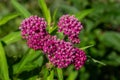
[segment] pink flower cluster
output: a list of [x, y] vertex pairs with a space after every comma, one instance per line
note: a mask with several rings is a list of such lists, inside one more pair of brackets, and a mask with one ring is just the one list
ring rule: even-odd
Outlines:
[[49, 60], [55, 65], [60, 68], [64, 68], [71, 64], [71, 63], [73, 60], [73, 55], [74, 57], [73, 52], [73, 47], [70, 42], [66, 42], [62, 40], [55, 40], [57, 41], [53, 41], [55, 42], [55, 46], [57, 47], [55, 51], [53, 52], [55, 53], [50, 54], [52, 53], [48, 54], [48, 56]]
[[48, 57], [51, 62], [56, 66], [60, 68], [64, 68], [70, 65], [70, 64], [74, 64], [74, 65], [77, 70], [81, 68], [84, 64], [86, 60], [86, 56], [84, 52], [81, 50], [72, 46], [70, 42], [66, 42], [62, 40], [60, 41], [58, 40], [56, 44], [57, 49], [56, 50], [54, 53], [50, 54], [48, 54]]
[[21, 32], [23, 39], [26, 39], [27, 41], [28, 46], [31, 48], [36, 49], [34, 50], [41, 49], [42, 49], [42, 47], [46, 38], [46, 37], [48, 34], [46, 30], [47, 23], [46, 22], [44, 19], [45, 18], [41, 18], [37, 16], [30, 16], [30, 18], [27, 18], [24, 20], [23, 21], [21, 24], [22, 25], [18, 28], [22, 31]]
[[[65, 15], [64, 17], [60, 18], [59, 25], [61, 26], [60, 29], [60, 31], [64, 31], [64, 34], [69, 36], [67, 37], [69, 37], [71, 41], [72, 42], [67, 42], [63, 41], [65, 40], [60, 40], [55, 36], [53, 36], [48, 33], [47, 34], [46, 28], [47, 24], [45, 20], [43, 19], [45, 18], [41, 18], [37, 16], [32, 16], [24, 20], [23, 21], [21, 24], [20, 28], [23, 39], [26, 39], [28, 46], [33, 49], [38, 50], [42, 50], [48, 57], [48, 58], [51, 62], [52, 63], [56, 66], [60, 68], [64, 68], [70, 65], [70, 64], [74, 64], [74, 65], [77, 70], [81, 68], [84, 64], [87, 58], [86, 57], [85, 52], [79, 49], [74, 47], [72, 43], [70, 43], [73, 42], [73, 43], [77, 43], [79, 42], [78, 37], [79, 36], [77, 36], [80, 30], [82, 28], [80, 22], [77, 21], [73, 16]], [[67, 25], [70, 25], [72, 22], [72, 20], [74, 24], [70, 26], [76, 27], [75, 28], [75, 29], [72, 28], [68, 29], [68, 33], [66, 29], [69, 27], [65, 26], [62, 26], [61, 27], [62, 23]], [[62, 22], [65, 20], [66, 21], [65, 23]], [[68, 22], [70, 24], [67, 24], [67, 22]], [[69, 20], [67, 21], [66, 20], [66, 19]], [[76, 28], [78, 27], [80, 27], [80, 28]], [[73, 29], [73, 31], [71, 30]]]
[[65, 33], [64, 34], [68, 36], [69, 40], [73, 43], [80, 43], [80, 41], [78, 37], [79, 34], [82, 28], [82, 26], [80, 22], [79, 23], [78, 19], [73, 16], [67, 15], [63, 15], [59, 20], [58, 24], [59, 30], [57, 31], [61, 32]]

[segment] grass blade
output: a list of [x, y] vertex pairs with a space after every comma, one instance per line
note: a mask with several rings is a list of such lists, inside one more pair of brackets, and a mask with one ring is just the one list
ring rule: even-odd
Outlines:
[[11, 0], [11, 2], [15, 9], [21, 13], [25, 18], [30, 16], [31, 15], [28, 11], [28, 10], [25, 9], [22, 5], [17, 2], [17, 0]]
[[17, 18], [15, 17], [19, 16], [19, 13], [13, 13], [8, 15], [7, 15], [3, 17], [0, 21], [0, 26], [3, 25], [12, 19]]
[[6, 58], [4, 49], [1, 42], [0, 43], [0, 69], [3, 80], [9, 80], [9, 78], [8, 67]]
[[46, 4], [45, 1], [46, 0], [38, 0], [39, 5], [41, 8], [45, 18], [46, 18], [47, 22], [48, 22], [48, 26], [50, 26], [51, 21], [51, 17], [49, 9], [48, 9]]

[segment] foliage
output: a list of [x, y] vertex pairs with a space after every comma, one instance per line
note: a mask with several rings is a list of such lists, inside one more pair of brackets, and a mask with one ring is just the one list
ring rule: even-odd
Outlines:
[[[43, 0], [13, 0], [9, 1], [3, 0], [4, 1], [0, 1], [0, 12], [1, 10], [0, 17], [0, 80], [10, 80], [8, 79], [15, 80], [56, 80], [54, 79], [63, 80], [120, 80], [119, 74], [120, 75], [119, 69], [120, 67], [120, 34], [120, 12], [119, 7], [120, 9], [120, 4], [119, 0], [96, 0], [98, 1], [90, 0], [46, 0], [46, 2]], [[25, 18], [30, 16], [31, 15], [35, 15], [44, 16], [47, 22], [49, 23], [48, 28], [49, 33], [54, 34], [54, 33], [57, 29], [56, 22], [57, 22], [59, 17], [63, 15], [64, 14], [72, 14], [76, 16], [81, 21], [84, 26], [84, 28], [81, 32], [79, 36], [81, 40], [81, 44], [74, 45], [78, 47], [86, 50], [86, 54], [89, 55], [86, 63], [84, 67], [83, 67], [79, 70], [78, 71], [74, 70], [73, 65], [69, 66], [69, 67], [64, 69], [54, 68], [48, 68], [47, 69], [46, 64], [48, 61], [42, 51], [35, 51], [31, 49], [28, 48], [25, 41], [21, 39], [20, 32], [18, 29], [19, 26], [21, 21]], [[58, 35], [61, 39], [63, 38], [63, 34], [58, 32], [57, 37]], [[103, 64], [105, 63], [106, 65]]]

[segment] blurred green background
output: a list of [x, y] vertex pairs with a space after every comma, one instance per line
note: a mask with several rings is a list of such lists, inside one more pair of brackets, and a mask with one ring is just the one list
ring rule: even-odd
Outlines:
[[[75, 46], [82, 47], [87, 46], [93, 44], [94, 46], [87, 49], [86, 50], [86, 54], [91, 56], [92, 58], [96, 59], [105, 63], [107, 65], [103, 65], [96, 63], [94, 63], [89, 60], [86, 63], [84, 67], [83, 67], [78, 71], [74, 70], [72, 65], [67, 68], [68, 69], [63, 69], [63, 72], [64, 80], [120, 80], [120, 0], [46, 0], [47, 5], [50, 10], [51, 14], [54, 14], [54, 12], [57, 8], [57, 11], [55, 21], [57, 22], [60, 16], [64, 15], [65, 14], [73, 14], [73, 15], [81, 12], [82, 13], [88, 13], [83, 11], [86, 10], [91, 9], [91, 10], [81, 21], [84, 27], [80, 34], [81, 43]], [[19, 11], [16, 10], [14, 6], [11, 2], [11, 0], [0, 0], [0, 39], [4, 38], [7, 35], [12, 32], [14, 32], [18, 31], [18, 28], [21, 22], [24, 18], [23, 16], [19, 15]], [[28, 49], [28, 48], [24, 41], [22, 39], [18, 41], [8, 45], [4, 45], [5, 52], [7, 57], [7, 61], [9, 66], [10, 76], [11, 80], [14, 79], [11, 77], [15, 75], [12, 72], [12, 66], [19, 62], [23, 56], [24, 56]], [[19, 3], [25, 8], [33, 15], [38, 15], [42, 17], [43, 15], [41, 9], [38, 4], [38, 0], [18, 0]], [[18, 80], [43, 80], [40, 78], [43, 74], [42, 73], [43, 68], [42, 70], [38, 65], [36, 68], [26, 72], [26, 71], [21, 72]], [[5, 22], [1, 22], [4, 16], [14, 15], [12, 16], [14, 17], [10, 20]], [[41, 65], [45, 65], [46, 61], [44, 55], [44, 59]], [[32, 78], [30, 79], [31, 76], [37, 76], [38, 79]], [[56, 75], [54, 80], [57, 80]], [[15, 34], [18, 35], [20, 34]]]

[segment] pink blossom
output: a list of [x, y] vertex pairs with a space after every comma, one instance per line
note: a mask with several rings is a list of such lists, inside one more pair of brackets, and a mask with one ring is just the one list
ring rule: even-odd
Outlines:
[[79, 22], [77, 18], [76, 18], [72, 15], [73, 16], [67, 15], [63, 15], [59, 20], [58, 24], [59, 30], [57, 31], [61, 32], [65, 33], [64, 34], [68, 36], [69, 40], [73, 43], [80, 43], [80, 41], [78, 37], [79, 34], [82, 28], [81, 22]]

